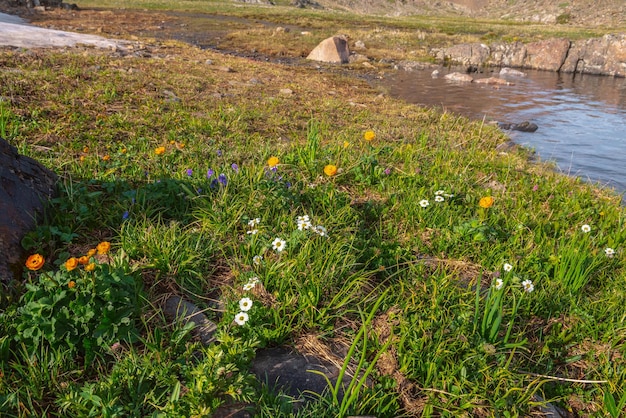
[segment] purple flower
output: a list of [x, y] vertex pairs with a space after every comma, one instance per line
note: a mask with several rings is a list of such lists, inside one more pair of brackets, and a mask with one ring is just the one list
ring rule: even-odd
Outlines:
[[232, 169], [237, 173], [239, 172], [239, 168], [237, 164], [235, 163], [234, 162], [231, 166]]
[[218, 149], [217, 152], [217, 156], [220, 157], [222, 156], [222, 150]]
[[287, 189], [291, 188], [292, 185], [291, 182], [288, 181], [286, 182], [285, 183], [286, 188], [289, 188]]
[[214, 171], [212, 169], [208, 169], [207, 174], [207, 179], [212, 179], [210, 178], [214, 175]]
[[186, 172], [187, 176], [191, 177], [193, 173], [193, 170], [191, 169], [187, 169]]
[[225, 174], [221, 173], [218, 177], [218, 182], [225, 186], [226, 186], [227, 182], [227, 178]]
[[122, 216], [122, 220], [124, 220], [128, 219], [129, 215], [129, 211], [128, 210], [124, 212]]
[[217, 179], [213, 179], [210, 185], [211, 188], [213, 189], [217, 187], [218, 185], [219, 184]]
[[537, 191], [539, 187], [538, 185], [534, 185], [532, 190], [535, 191]]
[[386, 175], [390, 175], [391, 173], [391, 168], [387, 168], [384, 170], [384, 174]]

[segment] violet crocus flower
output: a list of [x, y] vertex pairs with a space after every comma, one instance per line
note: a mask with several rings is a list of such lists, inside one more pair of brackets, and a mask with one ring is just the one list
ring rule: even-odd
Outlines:
[[128, 210], [124, 212], [122, 216], [122, 220], [124, 220], [128, 219], [129, 215], [129, 211]]
[[193, 173], [193, 170], [191, 169], [187, 169], [186, 172], [187, 176], [191, 177]]
[[207, 179], [211, 179], [212, 176], [213, 178], [214, 173], [215, 172], [211, 169], [208, 169], [207, 174]]
[[221, 157], [223, 153], [222, 154], [222, 150], [219, 149], [215, 152], [217, 152], [217, 156], [220, 157]]
[[225, 174], [221, 173], [218, 177], [218, 181], [224, 186], [226, 186], [227, 182], [227, 178]]
[[232, 169], [237, 173], [239, 172], [239, 168], [237, 164], [235, 163], [234, 162], [231, 166]]

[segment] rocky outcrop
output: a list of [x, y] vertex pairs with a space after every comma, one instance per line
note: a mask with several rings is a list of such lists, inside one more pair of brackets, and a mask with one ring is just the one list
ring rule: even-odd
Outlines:
[[350, 52], [347, 38], [341, 35], [339, 36], [334, 36], [326, 39], [316, 46], [307, 57], [307, 59], [321, 62], [345, 64], [349, 62], [350, 56]]
[[525, 68], [573, 73], [608, 75], [626, 77], [626, 34], [611, 34], [598, 38], [583, 40], [571, 41], [567, 39], [553, 39], [525, 44], [520, 42], [508, 43], [496, 43], [489, 45], [473, 43], [432, 50], [431, 55], [441, 62], [456, 64], [472, 67], [479, 66], [483, 67], [492, 66]]
[[23, 262], [23, 253], [21, 245], [21, 241], [25, 234], [34, 228], [37, 216], [43, 208], [44, 202], [55, 194], [57, 176], [51, 171], [33, 159], [19, 154], [16, 149], [0, 137], [0, 255], [0, 282], [9, 283], [22, 270]]

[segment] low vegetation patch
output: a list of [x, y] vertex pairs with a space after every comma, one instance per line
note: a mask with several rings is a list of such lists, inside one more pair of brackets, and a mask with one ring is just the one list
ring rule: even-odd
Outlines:
[[[614, 193], [554, 172], [550, 166], [530, 161], [528, 150], [509, 146], [507, 136], [492, 126], [385, 98], [362, 81], [308, 67], [297, 68], [236, 58], [172, 43], [152, 47], [144, 54], [123, 56], [96, 50], [0, 51], [0, 125], [11, 144], [60, 173], [59, 197], [51, 201], [41, 222], [22, 242], [28, 253], [22, 280], [4, 290], [0, 306], [0, 416], [138, 416], [168, 417], [211, 416], [222, 404], [238, 402], [260, 416], [528, 416], [548, 401], [581, 416], [619, 416], [626, 402], [625, 325], [624, 210]], [[354, 366], [358, 372], [342, 398], [337, 385], [296, 411], [281, 394], [271, 392], [248, 371], [257, 349], [299, 343], [305, 336], [321, 345], [348, 340], [343, 373]], [[190, 326], [165, 318], [159, 302], [175, 293], [205, 310], [218, 327], [215, 343], [204, 347], [192, 337]]]

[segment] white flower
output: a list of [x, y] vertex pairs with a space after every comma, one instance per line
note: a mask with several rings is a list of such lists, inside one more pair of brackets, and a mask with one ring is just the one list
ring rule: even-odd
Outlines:
[[503, 286], [503, 280], [501, 278], [497, 278], [495, 281], [495, 288], [496, 290], [500, 290]]
[[259, 283], [259, 278], [255, 276], [256, 277], [251, 277], [248, 282], [249, 283], [255, 285], [258, 283]]
[[253, 289], [255, 287], [255, 283], [248, 282], [243, 286], [243, 290], [245, 291], [249, 291]]
[[278, 237], [274, 239], [274, 240], [272, 243], [272, 248], [278, 252], [282, 252], [285, 249], [286, 243], [284, 240]]
[[586, 224], [581, 227], [582, 232], [587, 233], [589, 233], [591, 231], [591, 227], [587, 224]]
[[444, 195], [445, 193], [445, 191], [443, 190], [437, 190], [435, 193], [436, 196]]
[[429, 207], [429, 201], [425, 199], [424, 199], [419, 202], [419, 203], [421, 207], [426, 208], [428, 205]]
[[260, 218], [257, 218], [249, 220], [248, 225], [249, 227], [253, 228], [260, 224], [261, 219]]
[[312, 225], [310, 221], [298, 220], [297, 224], [298, 230], [302, 230], [309, 229], [313, 226]]
[[505, 272], [510, 272], [513, 268], [513, 266], [512, 265], [508, 263], [504, 263], [503, 268]]
[[244, 312], [249, 311], [251, 308], [253, 304], [252, 300], [246, 296], [239, 301], [239, 306], [241, 311]]
[[239, 312], [235, 317], [234, 321], [240, 326], [245, 324], [249, 319], [249, 317], [247, 313], [245, 312]]
[[534, 290], [534, 286], [531, 280], [525, 280], [521, 283], [524, 290], [529, 293], [533, 291]]
[[434, 199], [436, 203], [437, 202], [442, 202], [446, 199], [441, 195], [436, 195]]
[[309, 222], [310, 220], [309, 216], [307, 215], [302, 215], [304, 216], [299, 216], [296, 218], [297, 222]]
[[614, 256], [615, 252], [613, 248], [607, 247], [604, 251], [607, 257], [612, 258]]
[[255, 229], [247, 231], [247, 234], [252, 235], [254, 235], [258, 233], [259, 232], [258, 229]]
[[324, 226], [320, 225], [319, 225], [314, 228], [314, 231], [320, 235], [321, 237], [327, 236], [327, 230]]
[[255, 255], [252, 260], [254, 265], [260, 265], [263, 259], [264, 258], [260, 255]]

